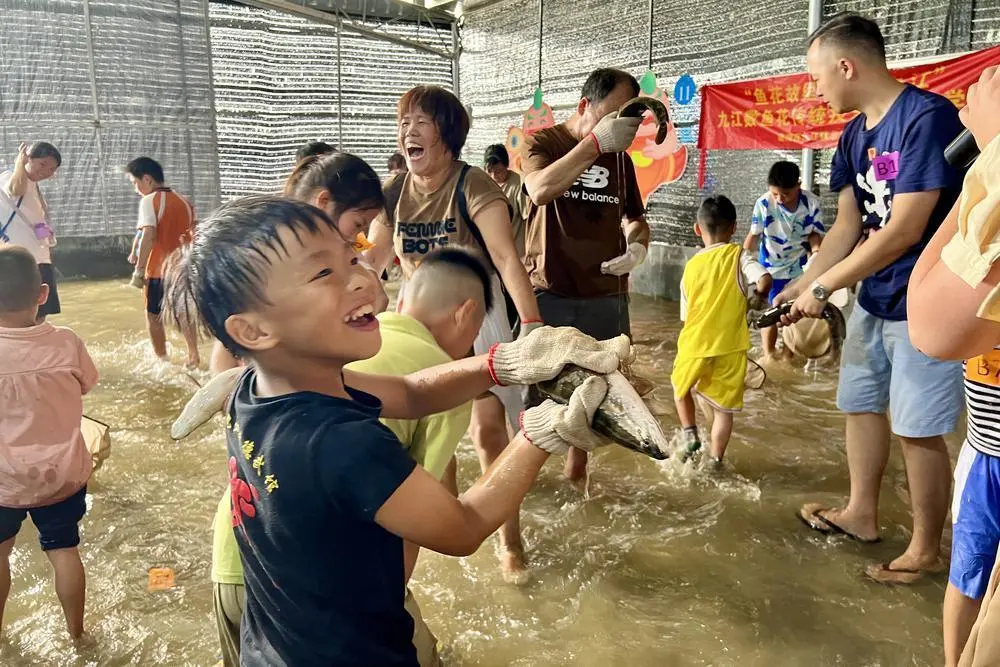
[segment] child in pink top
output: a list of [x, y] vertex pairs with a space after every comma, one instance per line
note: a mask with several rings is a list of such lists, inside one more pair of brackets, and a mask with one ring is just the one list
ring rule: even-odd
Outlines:
[[86, 485], [92, 469], [92, 461], [81, 434], [82, 398], [96, 383], [99, 375], [81, 340], [71, 330], [46, 323], [35, 325], [38, 308], [48, 298], [48, 286], [42, 283], [36, 261], [28, 251], [18, 246], [0, 246], [0, 369], [0, 622], [10, 587], [9, 558], [23, 520], [29, 515], [38, 529], [41, 546], [54, 568], [56, 591], [65, 614], [69, 633], [75, 638], [83, 633], [85, 575], [77, 547], [80, 541], [78, 524], [85, 512]]

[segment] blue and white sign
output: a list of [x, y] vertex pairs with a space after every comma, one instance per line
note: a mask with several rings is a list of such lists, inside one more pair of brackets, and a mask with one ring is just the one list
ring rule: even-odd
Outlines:
[[693, 100], [696, 93], [696, 85], [693, 78], [688, 73], [680, 77], [675, 85], [674, 92], [674, 100], [681, 105], [689, 105]]

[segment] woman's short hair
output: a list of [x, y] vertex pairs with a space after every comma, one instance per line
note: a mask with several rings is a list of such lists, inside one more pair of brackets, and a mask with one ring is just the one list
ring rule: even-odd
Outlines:
[[31, 145], [27, 156], [32, 159], [41, 159], [50, 157], [55, 159], [57, 167], [61, 165], [62, 160], [61, 155], [57, 148], [53, 144], [43, 141], [39, 141]]
[[397, 122], [401, 121], [404, 115], [415, 107], [432, 117], [442, 140], [454, 158], [458, 158], [464, 146], [470, 127], [470, 121], [467, 111], [454, 94], [439, 86], [421, 85], [408, 90], [399, 100], [397, 111]]

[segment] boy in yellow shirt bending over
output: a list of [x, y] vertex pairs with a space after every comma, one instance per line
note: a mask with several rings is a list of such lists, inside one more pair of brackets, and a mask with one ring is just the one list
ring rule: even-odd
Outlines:
[[747, 287], [755, 288], [757, 295], [768, 295], [773, 280], [765, 268], [739, 246], [730, 242], [736, 230], [737, 218], [735, 207], [727, 197], [719, 195], [706, 199], [699, 208], [694, 230], [706, 246], [686, 263], [681, 283], [681, 317], [684, 325], [678, 340], [678, 347], [671, 378], [679, 419], [684, 432], [685, 459], [701, 448], [696, 422], [694, 392], [705, 398], [714, 410], [710, 455], [718, 464], [722, 460], [732, 432], [733, 414], [743, 408], [744, 381], [750, 344], [747, 320]]

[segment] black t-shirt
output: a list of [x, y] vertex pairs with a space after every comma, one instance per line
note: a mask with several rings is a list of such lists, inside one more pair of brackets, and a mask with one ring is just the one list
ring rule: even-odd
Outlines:
[[227, 444], [234, 529], [245, 573], [246, 607], [241, 630], [241, 665], [412, 666], [417, 664], [412, 638], [413, 622], [404, 608], [405, 589], [402, 540], [374, 522], [375, 513], [409, 475], [415, 466], [391, 431], [378, 422], [382, 403], [370, 394], [348, 389], [354, 401], [306, 391], [272, 398], [254, 396], [255, 372], [252, 368], [243, 373], [227, 411]]

